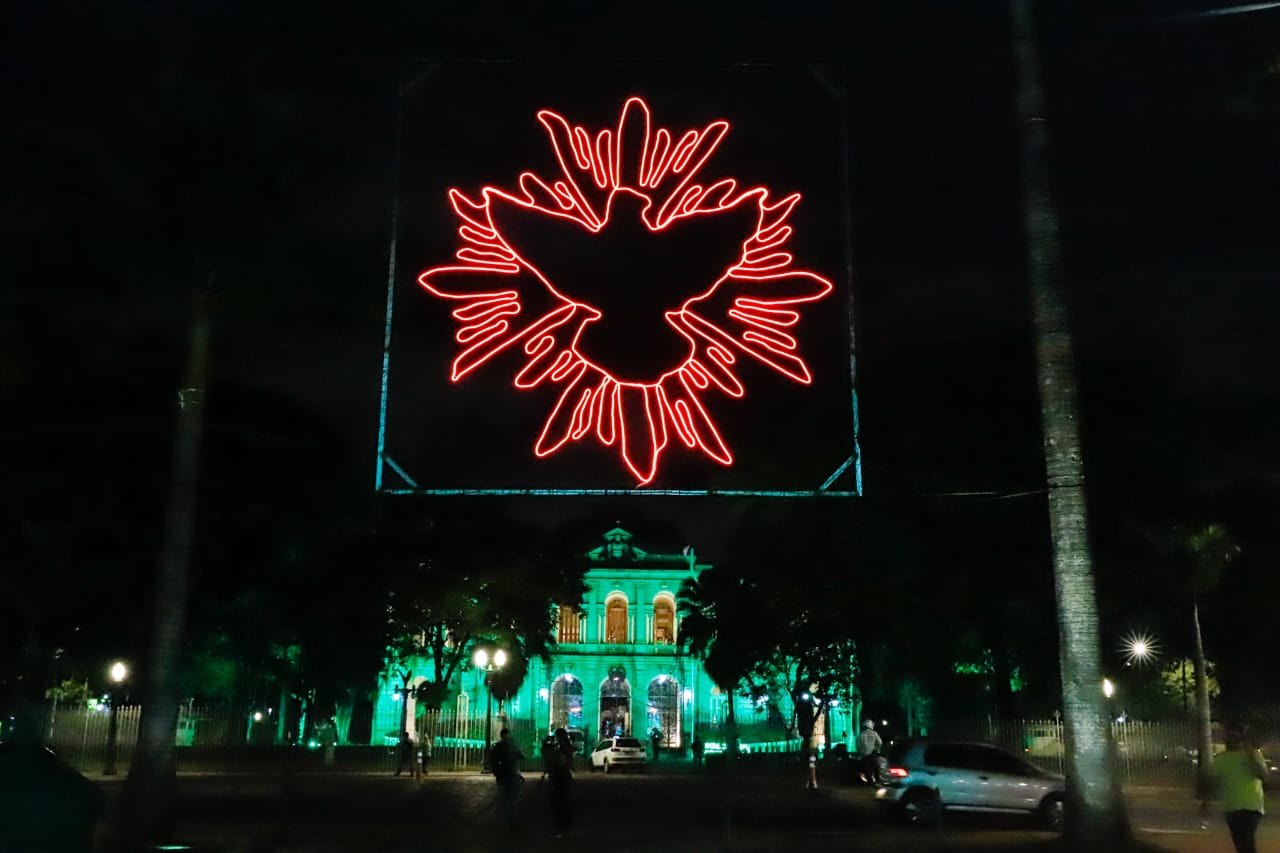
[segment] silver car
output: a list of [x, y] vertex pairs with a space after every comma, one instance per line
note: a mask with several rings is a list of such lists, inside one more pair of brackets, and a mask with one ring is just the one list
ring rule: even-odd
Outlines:
[[1065, 781], [1062, 776], [1044, 770], [1001, 748], [983, 742], [918, 738], [894, 744], [888, 755], [888, 783], [878, 788], [875, 798], [910, 823], [935, 823], [945, 810], [1021, 813], [1036, 814], [1047, 828], [1060, 831], [1064, 822]]

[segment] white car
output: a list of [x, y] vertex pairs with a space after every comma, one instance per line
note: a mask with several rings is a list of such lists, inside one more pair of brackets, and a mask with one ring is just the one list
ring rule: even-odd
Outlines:
[[643, 743], [634, 737], [619, 736], [605, 739], [599, 742], [590, 754], [591, 770], [603, 769], [605, 773], [626, 768], [644, 769], [647, 760]]
[[888, 755], [888, 783], [877, 789], [876, 800], [893, 808], [899, 816], [911, 823], [935, 823], [945, 810], [1026, 813], [1038, 816], [1047, 828], [1060, 831], [1064, 823], [1065, 777], [1041, 769], [998, 747], [987, 743], [918, 738], [895, 744]]

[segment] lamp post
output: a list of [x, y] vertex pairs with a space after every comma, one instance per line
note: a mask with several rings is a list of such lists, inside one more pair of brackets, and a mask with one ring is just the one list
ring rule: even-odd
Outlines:
[[118, 722], [117, 709], [120, 693], [120, 686], [128, 675], [128, 670], [124, 662], [116, 661], [111, 667], [109, 673], [112, 685], [109, 697], [110, 706], [109, 713], [107, 751], [103, 775], [115, 775], [117, 771], [117, 756]]
[[493, 741], [492, 734], [492, 676], [495, 670], [502, 668], [506, 661], [506, 654], [504, 650], [498, 648], [491, 657], [485, 649], [476, 649], [473, 660], [476, 667], [485, 672], [486, 700], [486, 737], [485, 746], [482, 756], [482, 772], [490, 769], [490, 755]]

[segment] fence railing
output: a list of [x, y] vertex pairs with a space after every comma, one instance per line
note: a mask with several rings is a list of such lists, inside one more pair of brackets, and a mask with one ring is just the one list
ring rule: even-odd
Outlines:
[[[1116, 748], [1116, 765], [1121, 781], [1127, 783], [1188, 781], [1194, 778], [1198, 759], [1198, 732], [1195, 720], [1155, 722], [1129, 721], [1112, 723], [1112, 735]], [[1021, 755], [1030, 762], [1053, 772], [1064, 773], [1065, 733], [1063, 724], [1057, 720], [988, 720], [954, 720], [938, 722], [929, 729], [930, 736], [980, 740], [993, 743]], [[1273, 744], [1279, 742], [1278, 731], [1256, 731], [1251, 734], [1263, 744]], [[1221, 749], [1220, 729], [1215, 725], [1214, 733], [1215, 749]]]
[[[292, 743], [274, 743], [274, 732], [257, 727], [242, 714], [224, 709], [202, 709], [183, 706], [175, 732], [175, 760], [178, 772], [243, 772], [300, 770], [325, 764], [325, 750], [309, 732]], [[534, 768], [542, 734], [528, 721], [495, 716], [461, 716], [447, 710], [420, 712], [411, 730], [429, 761], [429, 769], [481, 769], [485, 744], [490, 732], [495, 741], [502, 726], [510, 728], [517, 745], [529, 759], [525, 766]], [[109, 762], [111, 710], [107, 707], [78, 704], [51, 707], [46, 723], [46, 745], [78, 771], [100, 774]], [[396, 732], [375, 733], [372, 744], [338, 744], [333, 757], [333, 767], [352, 772], [394, 772], [400, 760]], [[137, 740], [142, 707], [136, 705], [116, 707], [115, 763], [121, 774], [127, 771]]]
[[[202, 709], [184, 706], [175, 732], [175, 761], [180, 773], [284, 772], [324, 767], [325, 751], [307, 734], [295, 744], [275, 744], [241, 714], [221, 709]], [[529, 720], [483, 715], [459, 715], [450, 709], [420, 711], [411, 729], [429, 759], [430, 770], [480, 770], [490, 729], [494, 740], [503, 726], [511, 728], [514, 741], [527, 758], [525, 768], [537, 768], [539, 743], [545, 734]], [[1112, 732], [1117, 749], [1117, 767], [1122, 783], [1189, 782], [1195, 775], [1198, 737], [1194, 720], [1162, 722], [1114, 722]], [[1065, 731], [1056, 720], [940, 720], [930, 728], [930, 736], [979, 740], [995, 743], [1050, 771], [1064, 772]], [[100, 773], [108, 764], [110, 709], [79, 704], [51, 708], [47, 722], [47, 743], [64, 761], [84, 773]], [[394, 772], [400, 759], [395, 731], [375, 732], [372, 745], [339, 744], [333, 757], [333, 768], [349, 772]], [[116, 708], [116, 766], [125, 774], [137, 740], [141, 709], [138, 705]], [[743, 752], [755, 762], [790, 761], [802, 746], [797, 739], [747, 744]], [[1253, 733], [1269, 754], [1280, 751], [1280, 724]], [[706, 726], [704, 741], [710, 744], [716, 731]]]

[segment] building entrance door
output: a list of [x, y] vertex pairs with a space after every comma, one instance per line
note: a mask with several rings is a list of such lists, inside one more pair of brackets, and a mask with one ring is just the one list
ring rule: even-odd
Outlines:
[[646, 736], [651, 738], [656, 730], [659, 734], [663, 748], [674, 749], [683, 747], [679, 711], [679, 684], [671, 676], [663, 674], [653, 679], [648, 686], [647, 723]]
[[559, 726], [582, 733], [583, 717], [583, 684], [572, 675], [562, 675], [553, 682], [550, 692], [550, 722], [549, 731], [554, 732]]
[[625, 678], [616, 673], [612, 673], [601, 685], [599, 704], [600, 713], [599, 722], [600, 737], [604, 738], [617, 735], [628, 735], [632, 734], [630, 709], [631, 701], [631, 687]]

